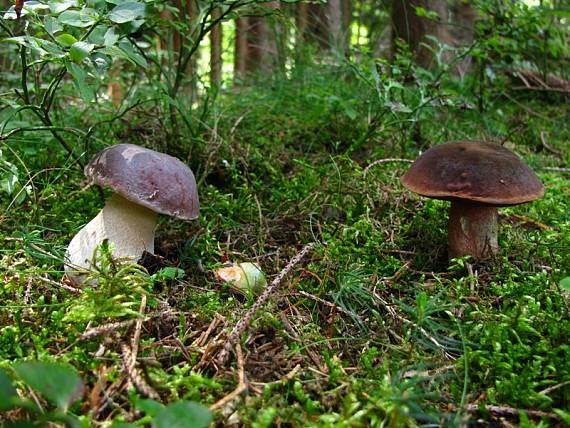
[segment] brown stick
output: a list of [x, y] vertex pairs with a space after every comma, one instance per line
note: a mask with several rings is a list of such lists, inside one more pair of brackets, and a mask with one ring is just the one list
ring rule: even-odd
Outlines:
[[245, 368], [244, 360], [241, 348], [237, 343], [235, 348], [236, 352], [238, 368], [238, 384], [235, 390], [234, 390], [229, 394], [225, 396], [212, 405], [208, 408], [212, 411], [220, 408], [224, 406], [228, 403], [232, 401], [241, 394], [247, 389], [247, 385], [245, 381]]
[[140, 393], [147, 397], [159, 401], [160, 397], [156, 391], [149, 385], [145, 381], [141, 376], [136, 368], [131, 368], [130, 364], [133, 358], [132, 350], [125, 343], [121, 343], [121, 349], [122, 353], [121, 355], [121, 359], [123, 370], [127, 376], [130, 381]]
[[464, 408], [469, 412], [474, 413], [483, 410], [498, 416], [509, 417], [518, 417], [521, 411], [522, 412], [526, 413], [528, 416], [538, 418], [546, 418], [558, 420], [561, 418], [557, 414], [535, 410], [519, 409], [504, 406], [486, 405], [481, 407], [475, 404], [469, 404]]
[[237, 323], [228, 337], [223, 349], [219, 354], [217, 360], [220, 365], [224, 365], [227, 361], [230, 349], [235, 343], [238, 343], [240, 337], [247, 329], [251, 320], [256, 313], [267, 301], [273, 292], [277, 289], [284, 279], [293, 269], [307, 254], [314, 246], [314, 243], [310, 243], [305, 246], [287, 265], [278, 275], [259, 297], [258, 299], [246, 313], [242, 319]]

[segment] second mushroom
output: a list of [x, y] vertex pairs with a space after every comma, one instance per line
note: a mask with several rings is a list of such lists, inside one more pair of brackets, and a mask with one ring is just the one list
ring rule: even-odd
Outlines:
[[498, 253], [498, 216], [497, 207], [521, 204], [543, 197], [544, 187], [534, 172], [511, 151], [500, 145], [477, 141], [460, 141], [434, 146], [421, 155], [401, 179], [403, 185], [413, 192], [431, 198], [452, 201], [449, 213], [448, 244], [449, 259], [469, 255], [479, 259]]

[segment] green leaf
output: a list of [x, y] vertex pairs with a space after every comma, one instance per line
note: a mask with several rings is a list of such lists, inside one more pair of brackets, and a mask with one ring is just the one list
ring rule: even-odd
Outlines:
[[184, 270], [179, 268], [173, 267], [166, 267], [161, 269], [157, 272], [151, 276], [151, 279], [155, 281], [164, 281], [176, 279], [182, 279], [185, 275]]
[[206, 428], [212, 422], [212, 415], [209, 409], [195, 402], [182, 401], [171, 404], [157, 414], [152, 425], [155, 428]]
[[135, 65], [145, 68], [147, 67], [147, 63], [143, 56], [135, 52], [133, 46], [130, 42], [126, 41], [116, 45], [104, 48], [100, 51], [114, 58], [118, 58], [125, 59]]
[[67, 10], [59, 15], [58, 20], [61, 24], [68, 25], [74, 27], [83, 28], [91, 26], [96, 20], [89, 14], [74, 10]]
[[416, 7], [415, 10], [417, 16], [419, 17], [423, 17], [429, 19], [429, 20], [438, 21], [440, 20], [440, 16], [434, 11], [429, 11], [422, 7]]
[[146, 415], [154, 417], [161, 411], [166, 408], [163, 404], [155, 400], [147, 399], [136, 400], [138, 401], [135, 404], [135, 408], [140, 411], [144, 412]]
[[73, 45], [73, 44], [77, 42], [77, 39], [72, 35], [67, 33], [63, 33], [55, 37], [56, 41], [62, 45], [62, 46], [69, 47]]
[[24, 36], [17, 36], [15, 37], [10, 37], [2, 39], [2, 42], [17, 44], [22, 46], [26, 46], [28, 45], [28, 41], [26, 37]]
[[140, 17], [144, 17], [146, 13], [145, 4], [141, 3], [133, 2], [128, 2], [116, 6], [110, 11], [108, 15], [108, 19], [115, 23], [119, 24], [129, 22], [134, 20]]
[[116, 32], [114, 27], [110, 27], [107, 31], [104, 36], [104, 45], [107, 46], [113, 46], [119, 39], [120, 35]]
[[17, 364], [14, 368], [18, 376], [28, 385], [37, 391], [53, 404], [59, 407], [62, 411], [66, 411], [70, 404], [80, 398], [83, 392], [83, 385], [82, 381], [74, 369], [70, 366], [38, 361], [31, 361]]
[[60, 22], [57, 21], [57, 19], [51, 16], [46, 16], [44, 20], [44, 26], [47, 32], [53, 36], [56, 33], [62, 30], [64, 28], [63, 27]]
[[3, 369], [0, 369], [0, 411], [4, 411], [12, 409], [14, 406], [13, 401], [18, 398], [16, 390], [12, 384], [11, 380]]
[[92, 102], [95, 98], [95, 92], [93, 88], [87, 84], [86, 79], [87, 79], [87, 75], [83, 69], [80, 66], [73, 62], [66, 62], [66, 67], [69, 72], [73, 78], [74, 84], [80, 95], [82, 99], [86, 102]]
[[42, 10], [49, 9], [49, 6], [45, 4], [38, 1], [26, 1], [24, 4], [23, 9], [30, 11]]
[[570, 292], [570, 276], [563, 278], [560, 282], [560, 287], [564, 290]]
[[71, 47], [69, 52], [71, 60], [78, 64], [80, 63], [90, 54], [94, 47], [94, 45], [89, 43], [79, 41], [74, 43]]
[[62, 1], [53, 1], [48, 3], [51, 13], [55, 14], [59, 14], [63, 12], [71, 7], [75, 7], [79, 4], [77, 4], [77, 0], [66, 0]]
[[120, 24], [119, 25], [120, 33], [123, 34], [131, 34], [139, 30], [141, 26], [145, 23], [145, 19], [135, 19], [137, 20], [130, 21], [126, 23]]

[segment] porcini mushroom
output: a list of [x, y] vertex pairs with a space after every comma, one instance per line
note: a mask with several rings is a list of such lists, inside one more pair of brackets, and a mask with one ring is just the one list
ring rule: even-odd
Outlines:
[[197, 218], [199, 213], [199, 202], [195, 178], [190, 168], [178, 159], [168, 155], [130, 144], [119, 144], [107, 148], [97, 154], [84, 170], [85, 175], [92, 183], [112, 189], [114, 193], [106, 202], [105, 207], [71, 240], [66, 253], [66, 272], [72, 281], [79, 284], [86, 278], [77, 271], [92, 269], [93, 252], [106, 238], [112, 245], [114, 258], [125, 259], [137, 262], [145, 250], [150, 253], [154, 253], [154, 234], [158, 213], [176, 217], [183, 220], [192, 220]]
[[496, 254], [499, 248], [497, 235], [498, 229], [498, 216], [497, 207], [521, 204], [543, 197], [544, 187], [534, 172], [511, 151], [500, 145], [477, 141], [460, 141], [434, 146], [421, 155], [401, 179], [402, 184], [411, 191], [430, 198], [452, 201], [449, 213], [448, 244], [449, 259], [469, 255], [479, 259]]

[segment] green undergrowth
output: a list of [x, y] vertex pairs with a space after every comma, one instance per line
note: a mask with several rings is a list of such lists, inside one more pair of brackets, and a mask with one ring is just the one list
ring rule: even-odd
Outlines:
[[[568, 106], [548, 99], [512, 100], [499, 93], [483, 114], [471, 108], [431, 107], [409, 117], [394, 105], [377, 128], [366, 121], [375, 104], [370, 89], [347, 70], [327, 68], [268, 85], [220, 95], [195, 140], [177, 146], [175, 154], [188, 161], [196, 172], [201, 202], [200, 220], [187, 224], [161, 216], [157, 230], [156, 251], [164, 263], [158, 273], [137, 266], [117, 267], [102, 247], [99, 286], [77, 295], [62, 286], [64, 248], [74, 234], [102, 208], [102, 198], [51, 139], [30, 134], [2, 144], [3, 157], [18, 169], [16, 176], [24, 197], [0, 192], [1, 216], [0, 366], [10, 371], [15, 363], [36, 359], [73, 365], [86, 385], [82, 400], [70, 409], [87, 425], [102, 426], [104, 422], [137, 420], [136, 400], [145, 394], [126, 388], [118, 337], [110, 333], [85, 339], [80, 336], [87, 329], [135, 319], [143, 299], [151, 319], [144, 323], [138, 344], [140, 374], [165, 404], [188, 399], [209, 406], [235, 389], [242, 368], [249, 383], [247, 393], [213, 414], [217, 426], [269, 426], [343, 427], [490, 424], [498, 420], [484, 405], [547, 412], [543, 422], [533, 414], [508, 417], [524, 426], [559, 426], [570, 417], [570, 317], [568, 293], [559, 282], [570, 273], [570, 187], [568, 173], [544, 169], [568, 164]], [[476, 264], [470, 259], [446, 260], [447, 202], [424, 199], [405, 190], [399, 180], [412, 158], [431, 145], [457, 139], [483, 139], [502, 142], [534, 167], [547, 188], [543, 200], [500, 210], [500, 256]], [[212, 271], [228, 261], [256, 261], [272, 279], [305, 243], [318, 243], [307, 259], [254, 318], [241, 344], [245, 360], [241, 368], [234, 354], [226, 366], [217, 365], [209, 350], [241, 319], [256, 297], [240, 296], [214, 279]], [[86, 158], [107, 143], [134, 142], [163, 150], [165, 143], [146, 134], [130, 134], [132, 124], [154, 114], [139, 107], [126, 119], [98, 132]], [[133, 335], [133, 324], [115, 330], [126, 340]], [[81, 110], [68, 109], [70, 123], [81, 121]], [[1, 418], [14, 421], [22, 415], [14, 411]], [[477, 414], [469, 406], [481, 407]]]

